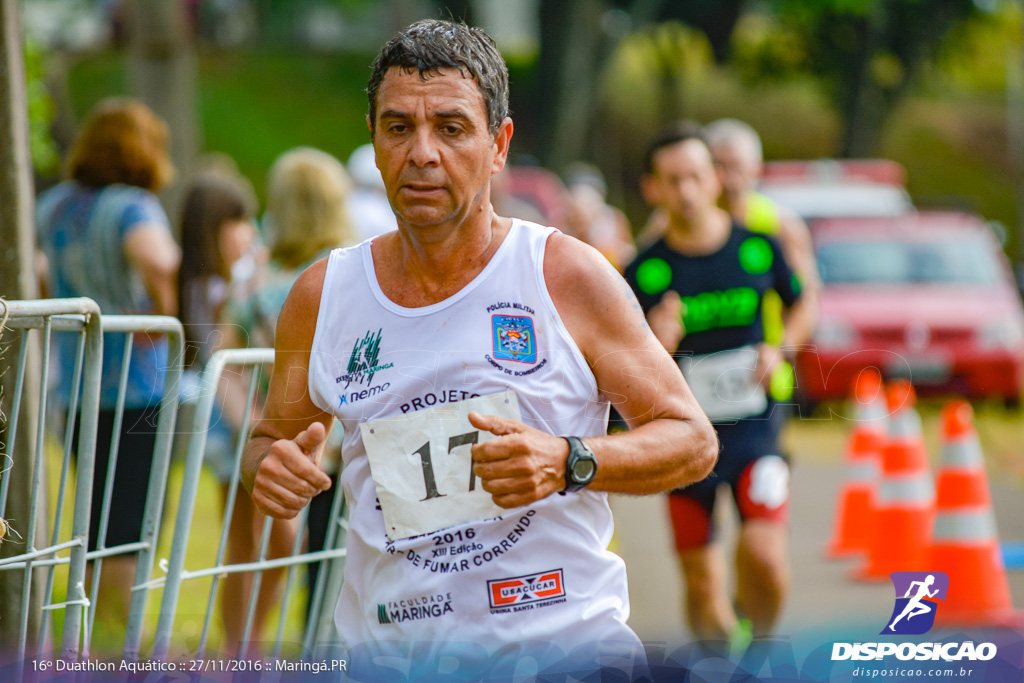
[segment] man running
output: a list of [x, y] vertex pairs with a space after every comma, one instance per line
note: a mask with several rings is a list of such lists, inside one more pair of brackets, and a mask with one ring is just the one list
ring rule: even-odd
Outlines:
[[[716, 458], [715, 435], [671, 358], [652, 334], [628, 286], [597, 251], [550, 228], [494, 215], [488, 183], [505, 165], [514, 126], [508, 114], [507, 68], [490, 38], [480, 30], [442, 20], [415, 22], [383, 47], [372, 68], [368, 122], [378, 162], [399, 229], [353, 248], [339, 249], [301, 275], [281, 312], [268, 402], [246, 450], [242, 477], [260, 511], [278, 518], [294, 517], [329, 481], [315, 466], [334, 418], [344, 424], [342, 484], [351, 509], [345, 581], [336, 611], [337, 628], [348, 648], [372, 654], [400, 642], [433, 643], [423, 652], [436, 657], [446, 641], [469, 643], [498, 662], [521, 653], [549, 659], [552, 648], [565, 653], [614, 641], [636, 648], [640, 643], [629, 627], [625, 567], [606, 547], [613, 533], [607, 491], [647, 495], [704, 479]], [[605, 437], [610, 397], [634, 431]]]
[[775, 288], [787, 308], [786, 331], [800, 329], [800, 318], [809, 314], [800, 297], [801, 287], [774, 240], [743, 229], [715, 204], [721, 187], [709, 151], [697, 124], [686, 122], [667, 127], [650, 145], [642, 190], [646, 199], [668, 217], [668, 232], [627, 267], [626, 278], [635, 289], [652, 329], [667, 350], [675, 354], [701, 406], [715, 424], [722, 450], [713, 477], [674, 491], [668, 498], [676, 545], [685, 579], [687, 621], [697, 637], [731, 638], [738, 620], [726, 592], [724, 559], [713, 541], [712, 513], [719, 483], [729, 483], [743, 522], [736, 556], [737, 578], [736, 606], [751, 620], [754, 634], [768, 634], [782, 604], [790, 581], [787, 555], [788, 515], [788, 466], [778, 453], [769, 417], [775, 405], [765, 391], [779, 354], [776, 346], [765, 343], [760, 306], [764, 292]]
[[[803, 289], [802, 296], [808, 308], [815, 309], [820, 284], [815, 255], [808, 227], [797, 214], [755, 190], [763, 173], [763, 155], [761, 139], [751, 125], [737, 119], [723, 118], [707, 124], [704, 131], [722, 186], [718, 205], [730, 213], [734, 220], [753, 232], [770, 235], [777, 239], [788, 262], [799, 275]], [[768, 290], [762, 303], [766, 342], [779, 346], [785, 338], [792, 346], [810, 343], [813, 330], [811, 315], [802, 320], [803, 328], [784, 331], [782, 321], [782, 304], [775, 290]], [[778, 363], [769, 391], [776, 401], [789, 402], [792, 398], [795, 381], [792, 367], [788, 361]], [[784, 355], [792, 356], [795, 349], [783, 349]], [[785, 413], [780, 410], [777, 417]]]

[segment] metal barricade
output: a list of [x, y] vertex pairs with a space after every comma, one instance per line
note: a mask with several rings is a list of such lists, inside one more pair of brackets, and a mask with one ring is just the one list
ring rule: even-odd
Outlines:
[[[135, 554], [136, 564], [135, 582], [123, 648], [125, 659], [137, 660], [143, 626], [148, 582], [151, 576], [166, 489], [170, 453], [177, 408], [184, 334], [179, 320], [164, 316], [143, 316], [101, 315], [95, 303], [88, 299], [7, 302], [8, 328], [24, 330], [10, 424], [16, 429], [25, 367], [27, 329], [43, 329], [43, 371], [31, 511], [25, 542], [28, 552], [0, 560], [0, 570], [23, 569], [27, 583], [32, 570], [46, 568], [46, 601], [52, 601], [56, 566], [69, 564], [68, 583], [65, 602], [44, 605], [36, 650], [42, 652], [48, 639], [49, 612], [63, 607], [66, 611], [61, 649], [62, 658], [75, 660], [80, 650], [85, 657], [89, 655], [97, 597], [104, 557]], [[153, 457], [140, 540], [108, 548], [105, 543], [132, 350], [136, 333], [165, 335], [168, 340], [168, 360], [163, 394], [160, 400]], [[76, 358], [71, 377], [59, 486], [49, 546], [35, 549], [34, 521], [41, 507], [39, 497], [44, 440], [51, 331], [78, 331], [79, 337]], [[120, 374], [108, 464], [95, 551], [87, 551], [97, 435], [102, 367], [102, 334], [127, 334]], [[71, 540], [60, 542], [60, 536], [76, 413], [80, 424]], [[27, 646], [28, 590], [22, 605], [22, 635], [18, 650], [19, 662], [24, 661]], [[7, 480], [0, 482], [0, 517], [4, 513]], [[87, 595], [85, 583], [86, 562], [92, 562], [92, 583]], [[8, 434], [8, 452], [12, 453], [17, 431]], [[70, 557], [59, 557], [57, 553], [70, 548]], [[77, 404], [80, 384], [82, 389], [81, 411]]]
[[[241, 460], [250, 429], [249, 419], [256, 396], [260, 370], [274, 362], [274, 350], [253, 348], [216, 351], [204, 369], [201, 380], [202, 392], [198, 398], [187, 453], [170, 557], [164, 566], [167, 577], [152, 580], [147, 587], [165, 586], [152, 653], [152, 659], [163, 660], [168, 657], [182, 582], [212, 576], [198, 649], [191, 655], [201, 659], [206, 651], [220, 578], [229, 574], [250, 572], [254, 574], [248, 605], [244, 606], [246, 619], [238, 658], [245, 658], [252, 631], [261, 578], [265, 570], [284, 567], [288, 570], [272, 656], [280, 656], [289, 603], [294, 593], [296, 566], [322, 562], [315, 586], [310, 587], [309, 615], [306, 621], [302, 638], [302, 652], [304, 657], [312, 653], [317, 645], [334, 640], [333, 610], [339, 593], [344, 566], [347, 523], [344, 517], [344, 499], [339, 486], [333, 488], [328, 530], [323, 551], [301, 552], [303, 533], [297, 533], [289, 557], [267, 559], [272, 520], [264, 516], [257, 561], [225, 565], [229, 529], [237, 495], [249, 495], [245, 490], [239, 492]], [[208, 432], [220, 381], [227, 367], [250, 370], [245, 415], [235, 443], [233, 465], [215, 563], [212, 567], [202, 569], [184, 568]], [[305, 529], [309, 506], [299, 516], [299, 529]]]
[[[28, 646], [28, 626], [33, 569], [41, 566], [59, 551], [69, 550], [69, 570], [64, 603], [44, 605], [43, 610], [66, 608], [61, 645], [61, 657], [76, 659], [80, 648], [82, 617], [88, 602], [84, 589], [91, 492], [102, 361], [102, 338], [99, 306], [90, 299], [33, 300], [0, 302], [0, 316], [8, 330], [20, 330], [21, 339], [14, 393], [9, 404], [10, 415], [6, 437], [5, 469], [18, 466], [13, 456], [17, 442], [19, 416], [23, 394], [29, 344], [29, 332], [34, 329], [42, 330], [42, 358], [36, 439], [33, 457], [33, 474], [30, 497], [29, 519], [23, 528], [25, 552], [0, 560], [0, 571], [22, 569], [23, 587], [20, 609], [21, 620], [16, 654], [18, 663], [15, 680], [20, 680]], [[52, 330], [78, 332], [79, 340], [72, 380], [73, 392], [69, 413], [74, 415], [79, 385], [83, 384], [81, 411], [80, 440], [75, 486], [75, 504], [70, 538], [60, 541], [60, 521], [67, 481], [67, 469], [62, 474], [51, 539], [41, 547], [36, 547], [36, 528], [45, 490], [43, 486], [46, 408], [48, 395], [48, 372]], [[0, 518], [5, 515], [11, 476], [1, 476], [0, 481]], [[70, 420], [65, 437], [66, 446], [70, 445], [72, 426]], [[52, 580], [44, 597], [47, 602], [52, 601]], [[46, 629], [40, 627], [40, 638], [45, 637]]]

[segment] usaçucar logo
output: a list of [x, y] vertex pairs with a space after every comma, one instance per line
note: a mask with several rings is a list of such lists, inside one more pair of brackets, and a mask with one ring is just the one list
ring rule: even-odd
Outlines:
[[937, 571], [929, 572], [893, 572], [890, 576], [895, 588], [896, 597], [893, 612], [881, 634], [917, 635], [926, 633], [932, 628], [939, 605], [935, 600], [945, 600], [949, 584], [949, 578], [945, 573]]
[[507, 360], [530, 364], [537, 363], [537, 353], [534, 328], [532, 317], [524, 316], [493, 315], [492, 320], [493, 344], [494, 358], [498, 360]]
[[565, 593], [562, 569], [553, 569], [541, 573], [487, 581], [491, 609], [544, 601], [564, 597]]

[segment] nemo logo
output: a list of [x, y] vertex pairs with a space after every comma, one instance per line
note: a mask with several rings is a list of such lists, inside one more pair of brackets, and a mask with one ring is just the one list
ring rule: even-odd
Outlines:
[[487, 581], [489, 598], [491, 608], [499, 608], [562, 597], [565, 595], [562, 569], [555, 569], [535, 574]]

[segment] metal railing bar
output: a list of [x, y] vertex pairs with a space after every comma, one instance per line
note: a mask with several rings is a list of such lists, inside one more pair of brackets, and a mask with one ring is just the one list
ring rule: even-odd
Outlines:
[[[180, 587], [197, 491], [196, 488], [203, 461], [203, 444], [200, 439], [192, 438], [190, 442], [186, 460], [170, 557], [168, 561], [167, 577], [153, 646], [152, 659], [160, 661], [165, 660], [168, 654]], [[208, 382], [207, 374], [211, 378], [219, 378], [226, 364], [260, 364], [273, 363], [273, 349], [234, 349], [215, 352], [204, 371], [202, 380], [205, 386]], [[206, 392], [200, 396], [191, 434], [205, 433], [208, 428], [215, 392]]]
[[[296, 572], [296, 565], [290, 565], [288, 568], [283, 596], [281, 603], [277, 629], [275, 636], [275, 645], [272, 655], [275, 659], [279, 657], [281, 648], [286, 619]], [[302, 509], [291, 551], [291, 556], [299, 555], [304, 535], [301, 531], [307, 527], [310, 506], [308, 505]]]
[[[34, 548], [39, 508], [39, 497], [42, 486], [44, 441], [45, 437], [45, 422], [50, 346], [50, 322], [48, 318], [44, 322], [42, 330], [43, 338], [39, 401], [35, 448], [33, 458], [33, 468], [30, 498], [31, 502], [28, 525], [25, 531], [26, 548]], [[19, 662], [24, 660], [27, 648], [28, 624], [32, 582], [32, 561], [29, 557], [23, 570], [21, 611], [18, 651]]]
[[[94, 301], [83, 298], [67, 300], [68, 305], [75, 305], [79, 308], [61, 312], [79, 313], [87, 316], [85, 362], [82, 381], [81, 415], [75, 489], [75, 504], [72, 533], [72, 538], [81, 539], [82, 543], [71, 550], [68, 574], [68, 603], [79, 604], [87, 598], [84, 591], [87, 545], [94, 470], [100, 390], [102, 374], [102, 354], [103, 344], [100, 309]], [[76, 660], [81, 647], [83, 611], [74, 609], [66, 611], [63, 628], [61, 650], [61, 657], [68, 660]]]
[[[148, 548], [150, 544], [142, 541], [115, 546], [107, 549], [90, 551], [86, 555], [86, 560], [90, 561], [101, 558], [127, 554]], [[33, 562], [33, 567], [55, 566], [64, 565], [70, 563], [70, 557], [59, 557], [50, 559]], [[69, 547], [80, 545], [76, 540], [61, 545], [61, 547], [54, 546], [32, 553], [37, 556], [45, 556]], [[12, 565], [0, 567], [0, 570], [7, 569], [22, 568], [25, 564], [23, 557], [19, 556], [19, 561]]]
[[[216, 557], [215, 564], [219, 565], [223, 563], [235, 506], [240, 478], [240, 469], [241, 459], [248, 436], [250, 413], [255, 400], [258, 372], [253, 372], [250, 377], [242, 425], [238, 431], [235, 452], [233, 459], [234, 463], [224, 510], [221, 536]], [[207, 608], [198, 648], [199, 657], [205, 652], [216, 596], [219, 586], [219, 575], [214, 575], [209, 593]], [[216, 392], [221, 376], [217, 375], [217, 384], [206, 388]]]
[[[134, 340], [134, 333], [128, 332], [122, 361], [108, 456], [108, 462], [96, 542], [98, 551], [106, 548], [106, 538], [109, 522], [109, 517], [119, 451], [119, 446], [126, 398], [128, 374]], [[96, 604], [102, 570], [102, 556], [94, 561], [90, 597], [92, 604]], [[91, 610], [86, 627], [89, 634], [93, 631], [96, 610]]]
[[[71, 448], [76, 420], [75, 419], [81, 382], [82, 366], [84, 358], [85, 340], [85, 332], [78, 332], [78, 341], [72, 375], [72, 380], [65, 426], [62, 464], [56, 509], [54, 515], [53, 531], [51, 537], [51, 546], [58, 543], [64, 506], [71, 455]], [[36, 651], [43, 652], [48, 635], [49, 613], [44, 611], [41, 618]], [[47, 573], [45, 594], [49, 600], [53, 596], [54, 564], [37, 562], [37, 566], [49, 566]]]
[[66, 315], [54, 314], [45, 316], [22, 317], [9, 319], [7, 326], [12, 329], [42, 329], [45, 320], [51, 320], [51, 329], [56, 332], [80, 332], [84, 330], [87, 324], [85, 315]]
[[89, 316], [99, 313], [99, 307], [92, 299], [85, 297], [70, 298], [40, 299], [0, 301], [0, 318], [2, 318], [5, 310], [9, 316], [9, 323], [14, 320], [35, 317], [42, 317], [76, 315]]
[[23, 568], [23, 565], [26, 561], [41, 557], [47, 556], [59, 551], [82, 545], [82, 539], [74, 539], [48, 547], [13, 556], [6, 558], [0, 559], [0, 570], [15, 568], [7, 565], [18, 565], [18, 568]]
[[[7, 449], [4, 460], [0, 464], [0, 471], [5, 471], [13, 466], [13, 456], [18, 430], [18, 422], [20, 414], [20, 406], [23, 392], [27, 358], [28, 344], [27, 331], [23, 330], [19, 335], [20, 341], [18, 368], [10, 417], [7, 423]], [[0, 517], [4, 517], [10, 481], [10, 475], [0, 475]]]
[[251, 586], [245, 624], [243, 629], [243, 633], [238, 653], [238, 659], [245, 659], [251, 638], [251, 633], [255, 618], [255, 612], [259, 597], [259, 592], [262, 582], [264, 569], [262, 564], [267, 558], [270, 537], [272, 532], [274, 519], [264, 516], [258, 559], [261, 567], [255, 570]]
[[[149, 315], [146, 319], [146, 330], [150, 332], [164, 332], [168, 337], [168, 366], [165, 378], [164, 395], [160, 405], [153, 459], [140, 542], [144, 544], [137, 558], [134, 584], [143, 584], [151, 578], [161, 524], [173, 438], [175, 433], [184, 347], [184, 333], [180, 321], [170, 316], [153, 317]], [[123, 658], [128, 661], [138, 661], [148, 592], [144, 590], [137, 591], [133, 589], [124, 643]], [[137, 322], [137, 316], [107, 316], [104, 320], [113, 332], [121, 323]]]
[[[345, 557], [348, 549], [342, 548], [332, 550], [326, 550], [309, 553], [297, 557], [279, 558], [248, 563], [242, 563], [212, 567], [194, 571], [184, 570], [178, 573], [182, 581], [202, 578], [218, 574], [240, 573], [249, 572], [259, 569], [271, 569], [301, 564], [307, 564], [324, 560]], [[166, 585], [168, 577], [160, 577], [149, 581], [146, 585], [134, 587], [133, 590], [150, 589]]]
[[[314, 623], [322, 607], [327, 584], [327, 578], [329, 567], [325, 564], [317, 574], [317, 579], [310, 598], [310, 606], [303, 646], [306, 653], [311, 651], [313, 634], [316, 630]], [[332, 522], [328, 526], [324, 541], [324, 548], [336, 547], [339, 537], [344, 544], [344, 528], [340, 527], [344, 520], [344, 495], [339, 477], [334, 489], [334, 494], [329, 518]]]

